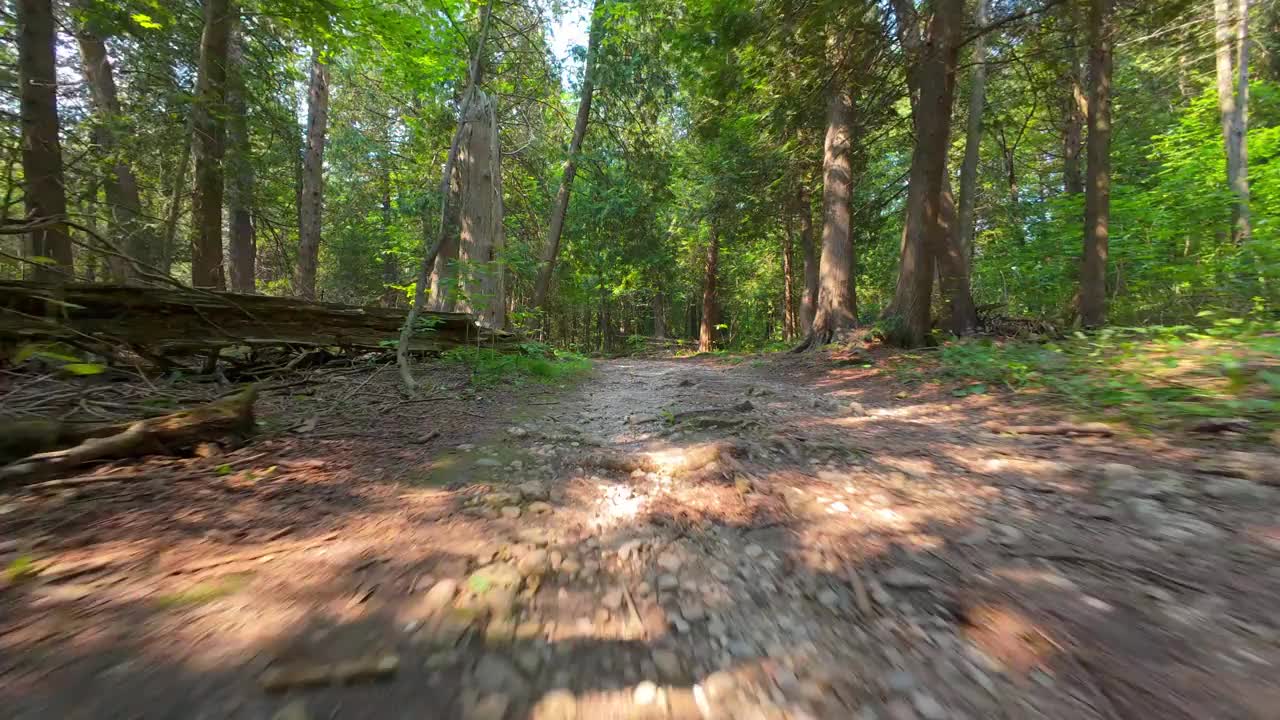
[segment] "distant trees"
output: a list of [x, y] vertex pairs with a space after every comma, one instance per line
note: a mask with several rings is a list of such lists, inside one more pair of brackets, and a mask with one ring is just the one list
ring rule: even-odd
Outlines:
[[223, 165], [226, 123], [226, 85], [230, 31], [234, 22], [235, 0], [204, 0], [204, 22], [195, 95], [192, 107], [195, 167], [195, 189], [193, 197], [191, 241], [191, 284], [196, 287], [226, 289], [223, 265], [222, 222], [224, 191], [224, 172]]

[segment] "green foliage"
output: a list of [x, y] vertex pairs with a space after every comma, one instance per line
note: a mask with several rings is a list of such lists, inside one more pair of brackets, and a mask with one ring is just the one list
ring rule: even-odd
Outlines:
[[8, 563], [5, 569], [5, 576], [9, 583], [14, 584], [35, 578], [39, 574], [39, 570], [36, 565], [33, 556], [24, 554], [17, 557]]
[[1078, 333], [1064, 340], [1046, 343], [979, 340], [949, 343], [942, 347], [936, 367], [937, 376], [964, 383], [953, 392], [957, 397], [986, 391], [988, 384], [1033, 397], [1046, 397], [1070, 405], [1082, 413], [1103, 419], [1124, 421], [1142, 429], [1156, 429], [1184, 426], [1205, 418], [1244, 418], [1251, 421], [1251, 431], [1261, 436], [1280, 426], [1280, 377], [1273, 360], [1280, 355], [1280, 322], [1229, 317], [1218, 319], [1205, 328], [1188, 325], [1106, 329], [1092, 334]]
[[528, 382], [551, 383], [563, 381], [585, 373], [593, 366], [588, 359], [570, 352], [550, 350], [546, 345], [526, 343], [527, 351], [519, 353], [508, 353], [486, 348], [467, 347], [450, 350], [443, 355], [444, 362], [465, 366], [470, 370], [472, 383], [480, 388], [503, 384], [520, 385]]

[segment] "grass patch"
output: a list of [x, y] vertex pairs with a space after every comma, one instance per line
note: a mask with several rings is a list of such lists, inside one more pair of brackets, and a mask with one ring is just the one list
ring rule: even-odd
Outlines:
[[581, 355], [552, 349], [539, 343], [523, 343], [518, 352], [503, 353], [492, 349], [471, 347], [457, 348], [444, 353], [443, 357], [446, 362], [467, 366], [471, 372], [472, 385], [489, 386], [505, 382], [513, 384], [528, 382], [554, 383], [585, 373], [592, 368], [591, 361]]
[[931, 375], [960, 383], [953, 394], [960, 396], [986, 392], [989, 387], [1045, 396], [1097, 419], [1123, 421], [1142, 429], [1166, 429], [1190, 425], [1202, 419], [1236, 417], [1250, 420], [1250, 434], [1261, 438], [1280, 428], [1280, 323], [1229, 318], [1215, 321], [1208, 327], [1168, 326], [1133, 328], [1108, 328], [1092, 334], [1078, 333], [1059, 341], [1048, 342], [972, 340], [943, 345], [934, 366], [919, 358], [899, 369], [901, 378], [908, 381]]
[[243, 573], [226, 576], [212, 580], [199, 583], [179, 592], [164, 594], [159, 597], [158, 601], [162, 606], [172, 608], [204, 604], [234, 594], [248, 585], [251, 575]]

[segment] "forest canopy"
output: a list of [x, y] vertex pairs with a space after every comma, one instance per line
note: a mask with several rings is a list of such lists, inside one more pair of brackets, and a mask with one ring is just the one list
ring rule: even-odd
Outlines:
[[281, 0], [15, 0], [0, 5], [0, 145], [4, 206], [0, 279], [171, 284], [362, 305], [470, 312], [482, 323], [578, 350], [621, 352], [652, 337], [695, 340], [701, 349], [817, 346], [859, 326], [905, 346], [979, 332], [991, 318], [1023, 318], [1060, 328], [1189, 323], [1210, 315], [1275, 319], [1280, 281], [1280, 3], [1257, 0], [761, 0], [425, 1]]

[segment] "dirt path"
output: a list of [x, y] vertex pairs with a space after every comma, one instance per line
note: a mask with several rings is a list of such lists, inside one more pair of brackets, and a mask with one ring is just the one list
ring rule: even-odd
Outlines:
[[[1280, 663], [1280, 527], [1265, 458], [1176, 446], [1152, 439], [997, 434], [983, 424], [1060, 420], [1003, 405], [996, 396], [953, 398], [940, 387], [906, 393], [876, 369], [834, 368], [824, 357], [774, 356], [737, 365], [704, 361], [606, 361], [577, 389], [506, 396], [482, 390], [462, 403], [406, 406], [376, 383], [318, 393], [309, 404], [332, 408], [332, 397], [355, 397], [330, 427], [258, 443], [221, 458], [190, 463], [188, 480], [105, 483], [0, 496], [0, 561], [24, 552], [38, 560], [40, 575], [0, 588], [0, 704], [21, 718], [782, 718], [1271, 718], [1280, 704], [1274, 664]], [[275, 408], [297, 408], [299, 399], [279, 397]]]

